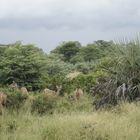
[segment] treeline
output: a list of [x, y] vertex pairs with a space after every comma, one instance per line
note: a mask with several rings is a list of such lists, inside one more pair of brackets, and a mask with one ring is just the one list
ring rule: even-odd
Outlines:
[[112, 42], [108, 42], [100, 40], [92, 44], [88, 44], [88, 45], [83, 47], [79, 42], [64, 42], [62, 43], [48, 54], [47, 54], [42, 50], [31, 44], [24, 45], [19, 42], [15, 43], [16, 44], [5, 45], [1, 45], [0, 48], [0, 83], [1, 85], [5, 85], [10, 84], [14, 81], [20, 86], [24, 86], [28, 88], [28, 90], [40, 90], [46, 87], [53, 89], [54, 89], [58, 83], [58, 85], [63, 84], [64, 80], [66, 80], [66, 75], [70, 74], [68, 73], [80, 72], [84, 74], [89, 74], [87, 73], [92, 72], [95, 66], [95, 61], [105, 56], [105, 52], [109, 46], [111, 46]]
[[78, 41], [63, 42], [48, 54], [47, 54], [42, 50], [31, 44], [23, 45], [22, 43], [18, 42], [14, 44], [0, 46], [0, 82], [1, 86], [6, 86], [10, 84], [14, 81], [21, 87], [24, 86], [30, 91], [40, 91], [46, 87], [53, 90], [56, 90], [56, 86], [62, 85], [61, 95], [68, 94], [75, 90], [77, 88], [81, 88], [85, 93], [94, 95], [94, 103], [97, 109], [98, 108], [107, 104], [112, 105], [116, 105], [121, 100], [126, 100], [130, 101], [137, 100], [140, 96], [140, 90], [139, 86], [140, 80], [140, 71], [139, 73], [140, 65], [140, 44], [138, 40], [134, 41], [115, 43], [112, 41], [107, 41], [99, 40], [85, 46], [82, 46]]

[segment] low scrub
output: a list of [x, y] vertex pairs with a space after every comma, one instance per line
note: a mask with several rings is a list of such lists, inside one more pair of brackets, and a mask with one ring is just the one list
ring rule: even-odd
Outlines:
[[31, 107], [31, 111], [34, 112], [36, 112], [40, 114], [45, 114], [46, 113], [53, 114], [55, 108], [57, 104], [56, 103], [58, 99], [58, 97], [52, 96], [38, 95], [40, 96], [36, 96], [32, 103]]
[[28, 96], [21, 93], [20, 91], [12, 89], [6, 88], [0, 88], [0, 91], [5, 94], [7, 95], [6, 103], [5, 106], [8, 107], [6, 108], [11, 110], [15, 109], [19, 109], [23, 106], [25, 102], [28, 98]]
[[73, 112], [77, 111], [76, 112], [80, 111], [84, 111], [88, 112], [92, 110], [93, 106], [92, 108], [92, 101], [88, 96], [84, 96], [82, 97], [78, 100], [74, 99], [70, 99], [69, 96], [65, 97], [54, 96], [50, 96], [38, 95], [40, 96], [36, 96], [33, 101], [31, 105], [31, 110], [32, 112], [36, 112], [40, 114], [46, 114], [63, 113]]
[[9, 93], [11, 94], [7, 94], [7, 98], [6, 107], [9, 109], [13, 109], [11, 110], [15, 109], [19, 109], [23, 106], [25, 102], [28, 97], [25, 95], [20, 94], [22, 93]]

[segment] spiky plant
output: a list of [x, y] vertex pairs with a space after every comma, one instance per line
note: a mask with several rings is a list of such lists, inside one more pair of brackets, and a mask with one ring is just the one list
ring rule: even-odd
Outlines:
[[135, 80], [140, 80], [140, 49], [140, 45], [139, 41], [135, 41], [137, 42], [133, 42], [125, 44], [123, 43], [115, 45], [113, 49], [112, 49], [110, 53], [112, 54], [110, 56], [114, 62], [112, 69], [113, 72], [114, 70], [115, 76], [118, 80], [119, 80], [123, 82], [127, 82]]
[[[108, 52], [108, 56], [102, 60], [99, 67], [108, 72], [109, 76], [109, 77], [114, 83], [114, 80], [116, 84], [112, 87], [113, 84], [110, 81], [110, 84], [107, 80], [107, 86], [103, 86], [105, 87], [101, 89], [101, 87], [103, 84], [104, 83], [99, 83], [97, 84], [96, 93], [98, 93], [98, 95], [104, 94], [104, 96], [99, 96], [101, 97], [99, 101], [101, 102], [104, 101], [104, 105], [106, 103], [112, 103], [110, 100], [112, 100], [112, 96], [115, 99], [113, 103], [113, 105], [116, 101], [124, 99], [123, 100], [129, 99], [129, 101], [132, 101], [137, 99], [140, 98], [140, 42], [138, 38], [136, 40], [128, 42], [119, 42], [112, 46]], [[111, 91], [109, 87], [109, 86], [113, 89], [111, 93]], [[97, 91], [97, 89], [100, 89], [100, 91]], [[103, 90], [104, 92], [104, 93], [102, 92]]]

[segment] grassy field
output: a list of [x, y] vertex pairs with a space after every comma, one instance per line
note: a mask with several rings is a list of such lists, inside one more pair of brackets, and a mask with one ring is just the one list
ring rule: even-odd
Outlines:
[[108, 111], [104, 111], [88, 113], [82, 112], [74, 112], [66, 114], [62, 114], [46, 115], [40, 116], [36, 114], [31, 114], [30, 111], [22, 109], [20, 112], [12, 113], [5, 111], [3, 115], [0, 116], [0, 140], [140, 140], [140, 109], [139, 105], [131, 104], [124, 104], [112, 110]]

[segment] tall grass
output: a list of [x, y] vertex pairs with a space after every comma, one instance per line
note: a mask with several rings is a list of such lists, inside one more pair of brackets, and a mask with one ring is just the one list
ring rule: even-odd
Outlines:
[[104, 111], [89, 113], [76, 113], [60, 114], [48, 115], [40, 116], [36, 114], [31, 114], [30, 111], [29, 111], [22, 109], [18, 113], [16, 112], [10, 113], [7, 111], [3, 112], [5, 113], [0, 117], [0, 140], [139, 140], [140, 138], [140, 107], [139, 105], [131, 104], [121, 104], [123, 105], [117, 107], [111, 111]]

